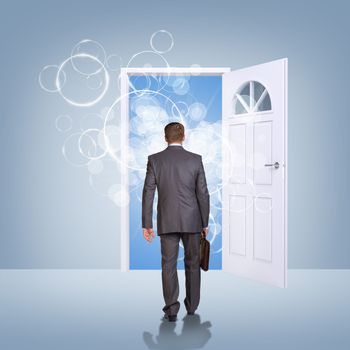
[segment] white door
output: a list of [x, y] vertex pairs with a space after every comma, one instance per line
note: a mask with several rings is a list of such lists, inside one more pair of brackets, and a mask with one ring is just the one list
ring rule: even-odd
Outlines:
[[281, 287], [287, 287], [287, 84], [288, 60], [286, 58], [241, 69], [223, 74], [223, 115], [222, 126], [223, 140], [222, 149], [223, 153], [222, 224], [222, 259], [223, 271]]

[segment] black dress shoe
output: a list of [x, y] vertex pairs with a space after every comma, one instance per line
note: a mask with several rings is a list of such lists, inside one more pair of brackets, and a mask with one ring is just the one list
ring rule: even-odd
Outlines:
[[166, 314], [164, 315], [165, 319], [166, 319], [171, 322], [175, 322], [177, 319], [177, 315], [170, 315]]

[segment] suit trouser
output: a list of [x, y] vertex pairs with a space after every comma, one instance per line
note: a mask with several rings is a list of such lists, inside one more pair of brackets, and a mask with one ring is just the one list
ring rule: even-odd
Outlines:
[[178, 313], [180, 306], [180, 302], [178, 301], [179, 291], [179, 285], [177, 271], [177, 263], [179, 247], [179, 242], [181, 237], [184, 248], [184, 259], [186, 283], [186, 298], [183, 300], [187, 311], [193, 312], [198, 308], [200, 297], [200, 285], [201, 281], [200, 260], [200, 244], [201, 232], [196, 232], [192, 233], [188, 232], [177, 232], [175, 233], [170, 233], [160, 234], [161, 244], [161, 252], [162, 258], [161, 262], [162, 268], [162, 283], [165, 305], [162, 310], [167, 314], [171, 315], [175, 315]]

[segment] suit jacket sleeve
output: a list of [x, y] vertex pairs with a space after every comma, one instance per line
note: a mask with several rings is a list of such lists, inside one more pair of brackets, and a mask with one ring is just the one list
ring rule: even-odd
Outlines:
[[144, 183], [142, 199], [142, 228], [153, 228], [152, 215], [153, 217], [153, 205], [154, 197], [156, 186], [156, 180], [155, 175], [150, 157], [148, 156], [147, 168], [146, 175]]
[[202, 160], [202, 156], [200, 156], [200, 164], [198, 174], [196, 180], [196, 195], [200, 210], [202, 221], [202, 227], [204, 228], [208, 226], [209, 217], [210, 205], [210, 198], [208, 190], [207, 185], [204, 168]]

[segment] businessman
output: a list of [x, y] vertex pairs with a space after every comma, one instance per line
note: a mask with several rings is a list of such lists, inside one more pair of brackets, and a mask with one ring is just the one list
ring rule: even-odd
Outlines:
[[183, 302], [189, 315], [193, 315], [199, 304], [201, 276], [200, 263], [200, 235], [207, 236], [210, 204], [209, 194], [201, 155], [185, 150], [182, 144], [185, 138], [184, 126], [178, 122], [171, 122], [164, 127], [165, 140], [168, 144], [167, 148], [160, 152], [148, 156], [147, 168], [142, 197], [142, 220], [143, 236], [150, 243], [154, 234], [152, 218], [153, 214], [153, 202], [156, 187], [158, 192], [157, 215], [157, 234], [160, 238], [162, 261], [162, 285], [165, 304], [163, 308], [165, 319], [172, 322], [177, 320], [177, 316], [180, 306], [178, 299], [179, 293], [179, 285], [177, 271], [177, 263], [180, 237], [183, 243], [186, 284], [186, 297]]

